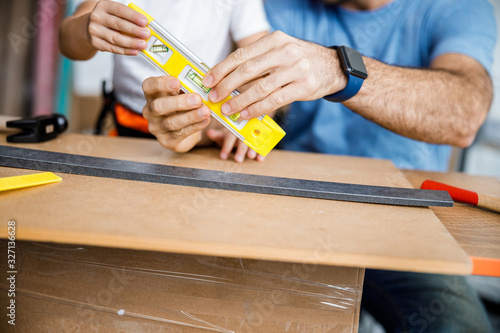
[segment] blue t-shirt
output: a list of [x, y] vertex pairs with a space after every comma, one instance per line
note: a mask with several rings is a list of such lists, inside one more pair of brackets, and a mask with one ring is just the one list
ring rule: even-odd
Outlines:
[[[474, 58], [490, 72], [496, 39], [496, 26], [492, 5], [486, 0], [394, 0], [381, 8], [371, 11], [353, 11], [334, 5], [328, 5], [318, 0], [266, 0], [265, 5], [269, 21], [275, 30], [280, 30], [292, 36], [326, 46], [345, 45], [356, 49], [364, 55], [392, 65], [427, 68], [437, 56], [447, 53], [460, 53]], [[293, 103], [283, 122], [283, 126], [287, 134], [280, 145], [282, 149], [390, 159], [401, 168], [443, 171], [447, 169], [451, 152], [451, 146], [429, 144], [400, 136], [362, 117], [340, 104], [321, 100]]]

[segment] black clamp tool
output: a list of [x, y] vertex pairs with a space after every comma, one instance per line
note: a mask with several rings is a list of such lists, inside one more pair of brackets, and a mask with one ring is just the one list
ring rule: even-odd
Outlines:
[[7, 136], [7, 141], [14, 143], [33, 143], [42, 142], [53, 139], [66, 130], [68, 126], [68, 121], [63, 115], [57, 114], [50, 115], [37, 116], [30, 118], [21, 119], [9, 121], [5, 124], [9, 128], [17, 128], [22, 130], [22, 132]]

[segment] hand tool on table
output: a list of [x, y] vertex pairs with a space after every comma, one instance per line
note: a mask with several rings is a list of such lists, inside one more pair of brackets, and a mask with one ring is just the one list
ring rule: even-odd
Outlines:
[[57, 172], [99, 177], [158, 183], [235, 191], [312, 198], [395, 205], [418, 206], [454, 206], [448, 192], [351, 184], [276, 177], [234, 173], [174, 166], [136, 162], [45, 151], [20, 148], [9, 146], [0, 146], [0, 166]]
[[482, 208], [488, 209], [495, 212], [500, 213], [500, 198], [467, 190], [430, 180], [426, 180], [421, 184], [421, 189], [447, 191], [450, 195], [453, 200], [456, 201], [473, 205]]
[[14, 143], [35, 143], [47, 141], [53, 139], [66, 130], [68, 126], [68, 121], [63, 115], [57, 114], [50, 115], [44, 115], [27, 118], [15, 119], [11, 117], [6, 118], [4, 115], [0, 120], [0, 124], [5, 122], [5, 125], [0, 127], [13, 128], [23, 130], [20, 132], [7, 136], [7, 141]]

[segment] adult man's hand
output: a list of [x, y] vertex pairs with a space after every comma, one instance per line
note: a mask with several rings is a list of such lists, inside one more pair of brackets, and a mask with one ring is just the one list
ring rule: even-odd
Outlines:
[[346, 78], [341, 69], [336, 51], [316, 44], [297, 39], [277, 31], [245, 47], [239, 48], [223, 61], [211, 69], [204, 78], [203, 83], [206, 87], [213, 88], [209, 95], [211, 102], [218, 102], [226, 98], [234, 90], [243, 85], [256, 80], [250, 88], [238, 96], [231, 99], [222, 106], [222, 112], [228, 116], [241, 111], [241, 118], [246, 119], [253, 118], [273, 111], [294, 101], [302, 101], [319, 99], [326, 95], [342, 90], [346, 84]]
[[[367, 57], [362, 57], [369, 74], [358, 94], [343, 103], [349, 109], [387, 129], [403, 136], [430, 143], [454, 145], [460, 147], [467, 147], [472, 143], [479, 128], [485, 119], [492, 100], [492, 84], [488, 73], [478, 61], [465, 55], [450, 53], [435, 57], [428, 68], [407, 68], [388, 65]], [[210, 98], [216, 102], [225, 98], [232, 90], [245, 83], [255, 80], [252, 87], [223, 105], [223, 113], [228, 115], [241, 111], [242, 118], [253, 118], [295, 101], [315, 100], [344, 89], [346, 85], [346, 76], [342, 73], [337, 55], [334, 50], [288, 36], [279, 31], [239, 49], [209, 71], [203, 82], [205, 86], [212, 87]]]

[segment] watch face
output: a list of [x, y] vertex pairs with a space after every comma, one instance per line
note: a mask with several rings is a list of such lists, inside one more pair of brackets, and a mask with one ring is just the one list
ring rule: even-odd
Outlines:
[[344, 46], [342, 46], [339, 48], [344, 59], [347, 68], [346, 69], [349, 73], [360, 78], [365, 79], [367, 78], [367, 71], [362, 58], [361, 54], [357, 51], [351, 48]]

